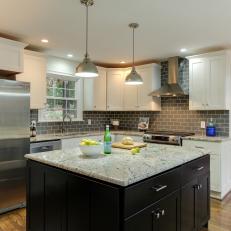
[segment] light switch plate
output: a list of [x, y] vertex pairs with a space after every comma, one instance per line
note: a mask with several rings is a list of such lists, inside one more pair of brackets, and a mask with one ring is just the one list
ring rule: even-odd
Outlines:
[[206, 125], [205, 121], [201, 121], [201, 128], [204, 129], [205, 129]]

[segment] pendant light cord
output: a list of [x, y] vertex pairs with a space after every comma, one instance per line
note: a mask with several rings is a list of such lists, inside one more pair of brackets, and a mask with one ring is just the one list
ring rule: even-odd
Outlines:
[[134, 36], [135, 32], [135, 28], [133, 26], [133, 68], [135, 66], [134, 61], [134, 57], [135, 55], [134, 56], [135, 50], [135, 34]]
[[86, 52], [85, 57], [88, 58], [88, 4], [86, 4]]

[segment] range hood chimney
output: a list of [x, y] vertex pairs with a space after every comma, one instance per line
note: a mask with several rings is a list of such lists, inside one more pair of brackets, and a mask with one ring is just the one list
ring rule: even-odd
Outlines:
[[180, 57], [173, 57], [168, 59], [168, 83], [159, 89], [154, 91], [149, 94], [150, 96], [159, 97], [172, 97], [186, 95], [179, 83], [179, 61]]

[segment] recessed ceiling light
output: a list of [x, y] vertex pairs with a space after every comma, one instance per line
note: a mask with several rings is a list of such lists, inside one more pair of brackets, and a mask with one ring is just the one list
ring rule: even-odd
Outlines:
[[122, 64], [123, 64], [127, 63], [124, 61], [119, 62]]
[[187, 52], [187, 49], [185, 48], [181, 48], [180, 50], [182, 53]]
[[47, 43], [50, 42], [46, 39], [42, 39], [41, 42], [43, 43]]
[[73, 56], [73, 54], [67, 54], [67, 57], [72, 58]]

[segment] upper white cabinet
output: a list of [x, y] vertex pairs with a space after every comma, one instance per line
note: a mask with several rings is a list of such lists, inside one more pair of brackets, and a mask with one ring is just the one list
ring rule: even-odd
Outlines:
[[123, 97], [124, 89], [124, 84], [125, 74], [124, 69], [108, 69], [107, 74], [107, 110], [112, 111], [122, 111], [123, 109], [123, 101], [124, 95]]
[[160, 111], [161, 109], [160, 99], [149, 96], [149, 93], [161, 87], [160, 70], [160, 66], [157, 64], [149, 64], [137, 67], [137, 72], [141, 75], [144, 82], [142, 85], [137, 86], [125, 85], [125, 79], [131, 70], [131, 68], [115, 69], [109, 69], [107, 73], [107, 110], [112, 111]]
[[231, 82], [230, 79], [231, 75], [230, 70], [231, 59], [230, 58], [230, 51], [220, 51], [196, 56], [188, 57], [189, 61], [189, 110], [226, 110], [230, 109], [230, 92], [229, 87]]
[[[124, 82], [123, 83], [123, 109], [129, 111], [133, 111], [138, 110], [138, 88], [137, 86], [129, 85], [124, 84]], [[124, 77], [123, 81], [126, 81], [125, 80], [126, 76], [131, 72], [131, 68], [124, 70]]]
[[30, 100], [30, 105], [31, 109], [40, 109], [44, 107], [45, 107], [46, 101], [46, 59], [42, 54], [37, 52], [25, 51], [24, 56], [24, 71], [23, 73], [16, 76], [16, 79], [19, 81], [29, 82], [30, 84], [30, 91], [31, 95]]
[[106, 69], [101, 67], [97, 67], [99, 73], [99, 77], [92, 79], [85, 79], [84, 82], [84, 110], [87, 111], [106, 111], [106, 75], [107, 77]]
[[9, 74], [14, 73], [19, 73], [23, 72], [23, 53], [24, 49], [26, 46], [26, 44], [20, 42], [14, 41], [8, 39], [2, 38], [0, 38], [0, 71], [3, 73]]
[[160, 98], [149, 96], [150, 93], [155, 90], [159, 89], [161, 86], [161, 69], [160, 65], [156, 64], [149, 64], [151, 65], [146, 65], [138, 67], [137, 69], [138, 73], [142, 76], [143, 80], [143, 84], [137, 87], [138, 93], [138, 101], [137, 106], [138, 104], [138, 110], [143, 111], [147, 110], [148, 111], [160, 111], [161, 109], [161, 102]]

